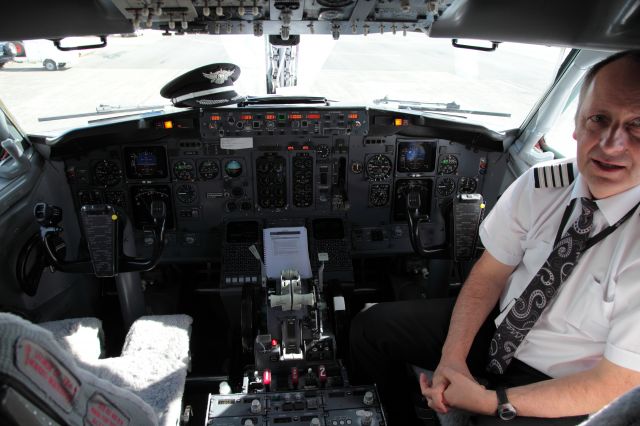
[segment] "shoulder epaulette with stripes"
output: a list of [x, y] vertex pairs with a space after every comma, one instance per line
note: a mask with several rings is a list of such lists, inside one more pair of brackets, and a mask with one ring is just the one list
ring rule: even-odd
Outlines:
[[573, 163], [562, 163], [560, 164], [556, 164], [538, 167], [534, 168], [534, 176], [535, 188], [558, 188], [565, 187], [571, 184], [575, 179]]

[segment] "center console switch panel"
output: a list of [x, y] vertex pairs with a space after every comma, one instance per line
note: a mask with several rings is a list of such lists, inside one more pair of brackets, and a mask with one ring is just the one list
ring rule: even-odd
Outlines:
[[245, 426], [250, 425], [323, 426], [384, 426], [386, 422], [376, 388], [371, 386], [358, 386], [319, 390], [312, 390], [296, 392], [269, 392], [258, 394], [209, 395], [206, 420], [205, 425]]

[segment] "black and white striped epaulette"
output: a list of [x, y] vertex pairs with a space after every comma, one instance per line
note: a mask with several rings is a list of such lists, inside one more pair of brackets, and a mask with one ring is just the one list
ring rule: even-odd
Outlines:
[[534, 168], [534, 176], [535, 188], [558, 188], [565, 187], [571, 184], [575, 179], [573, 163], [562, 163], [558, 164], [548, 165]]

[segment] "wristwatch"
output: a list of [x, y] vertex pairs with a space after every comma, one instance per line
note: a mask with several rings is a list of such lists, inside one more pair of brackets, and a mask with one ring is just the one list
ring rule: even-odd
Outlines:
[[517, 411], [509, 401], [507, 397], [506, 390], [504, 387], [497, 387], [496, 391], [498, 402], [497, 413], [500, 419], [505, 420], [511, 420], [517, 416]]

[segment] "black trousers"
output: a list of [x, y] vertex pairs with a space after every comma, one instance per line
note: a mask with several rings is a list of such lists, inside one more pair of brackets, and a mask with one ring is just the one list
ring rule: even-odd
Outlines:
[[[350, 334], [351, 374], [353, 383], [376, 383], [388, 416], [389, 426], [408, 426], [416, 423], [413, 405], [411, 399], [412, 391], [419, 390], [417, 381], [410, 378], [407, 373], [407, 363], [433, 371], [437, 366], [446, 337], [455, 299], [430, 299], [380, 303], [357, 315], [352, 322]], [[550, 379], [546, 375], [517, 360], [513, 361], [504, 375], [498, 376], [486, 372], [488, 346], [495, 329], [492, 319], [486, 321], [476, 336], [467, 359], [467, 363], [472, 374], [477, 378], [486, 380], [490, 389], [498, 386], [513, 387]], [[585, 416], [557, 419], [548, 419], [519, 417], [507, 423], [511, 425], [576, 425], [586, 418]], [[473, 423], [478, 425], [505, 424], [498, 417], [474, 416]]]

